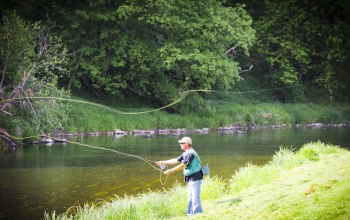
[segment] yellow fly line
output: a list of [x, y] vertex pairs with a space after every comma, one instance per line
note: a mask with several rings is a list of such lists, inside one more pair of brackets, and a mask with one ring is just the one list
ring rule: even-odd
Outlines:
[[[133, 157], [141, 160], [145, 162], [151, 166], [154, 169], [158, 171], [160, 171], [160, 181], [161, 185], [165, 185], [166, 182], [168, 178], [168, 174], [164, 182], [162, 180], [161, 175], [163, 172], [163, 170], [158, 168], [154, 163], [157, 162], [137, 155], [130, 154], [115, 150], [107, 148], [95, 146], [87, 144], [65, 140], [66, 143], [68, 143], [81, 146], [90, 148], [95, 149], [113, 152], [123, 156]], [[24, 137], [22, 138], [18, 137], [10, 135], [8, 135], [12, 138], [20, 140], [32, 138], [36, 138], [40, 136], [41, 135]], [[60, 138], [50, 137], [52, 139], [57, 140], [61, 140]]]
[[66, 101], [80, 103], [96, 106], [115, 113], [121, 114], [132, 115], [139, 114], [143, 114], [161, 110], [169, 107], [176, 104], [176, 103], [180, 102], [184, 99], [185, 99], [187, 95], [191, 92], [210, 92], [213, 90], [187, 90], [182, 93], [179, 99], [178, 99], [174, 102], [164, 106], [163, 107], [147, 111], [137, 112], [128, 112], [122, 111], [103, 105], [91, 102], [73, 99], [56, 97], [43, 97], [45, 96], [40, 97], [34, 96], [30, 96], [18, 98], [14, 98], [1, 101], [0, 102], [1, 103], [2, 103], [14, 100], [33, 99], [37, 99], [42, 100], [44, 99], [51, 100]]
[[[212, 90], [188, 90], [183, 92], [179, 98], [174, 102], [160, 108], [155, 109], [147, 111], [137, 112], [126, 112], [115, 109], [110, 107], [95, 103], [85, 101], [66, 98], [54, 97], [32, 97], [14, 98], [1, 101], [0, 102], [1, 103], [7, 102], [13, 100], [31, 99], [52, 100], [66, 101], [86, 104], [95, 106], [120, 114], [129, 114], [127, 115], [143, 114], [161, 110], [169, 107], [185, 99], [188, 94], [192, 92], [212, 92], [221, 93], [234, 94], [232, 93], [238, 94], [258, 92], [268, 91], [293, 87], [297, 86], [289, 86], [287, 87], [261, 90], [241, 92], [223, 92]], [[121, 155], [126, 156], [137, 158], [147, 163], [156, 170], [160, 171], [160, 175], [164, 172], [153, 164], [156, 162], [139, 156], [126, 153], [107, 148], [89, 145], [76, 142], [68, 141], [65, 142], [73, 144], [101, 150], [110, 151]], [[36, 138], [41, 135], [35, 136], [25, 137], [21, 138], [10, 135], [9, 136], [15, 139], [23, 139]], [[160, 181], [163, 186], [166, 182], [168, 177], [167, 175], [165, 182], [162, 182], [161, 176]], [[60, 139], [52, 137], [50, 138], [59, 140]], [[296, 85], [299, 86], [301, 85]]]
[[32, 99], [51, 100], [66, 101], [80, 103], [96, 106], [115, 113], [122, 114], [130, 115], [143, 114], [158, 111], [164, 109], [165, 109], [178, 103], [185, 99], [188, 94], [192, 92], [210, 92], [217, 93], [236, 94], [240, 94], [253, 93], [270, 91], [301, 86], [302, 85], [296, 85], [292, 86], [289, 86], [277, 88], [265, 89], [248, 91], [240, 92], [225, 92], [214, 90], [203, 89], [193, 90], [188, 90], [184, 91], [178, 99], [172, 103], [169, 104], [159, 108], [151, 110], [139, 112], [127, 112], [118, 110], [104, 105], [91, 102], [73, 99], [57, 97], [49, 97], [39, 96], [41, 97], [33, 96], [29, 96], [17, 98], [8, 99], [0, 101], [0, 104], [14, 100]]
[[[213, 90], [187, 90], [189, 91], [184, 91], [179, 98], [174, 102], [165, 106], [153, 110], [138, 112], [126, 112], [115, 109], [110, 107], [95, 103], [79, 100], [65, 98], [55, 97], [37, 97], [33, 96], [20, 98], [14, 98], [1, 101], [0, 102], [0, 103], [7, 102], [13, 100], [31, 99], [46, 100], [51, 100], [66, 101], [86, 104], [96, 106], [115, 113], [122, 114], [134, 115], [137, 114], [143, 114], [152, 112], [164, 109], [176, 104], [186, 98], [187, 95], [191, 92], [209, 92]], [[160, 171], [160, 176], [163, 171], [154, 165], [155, 161], [150, 160], [139, 156], [126, 153], [107, 148], [89, 145], [76, 142], [68, 141], [68, 140], [64, 142], [87, 147], [94, 149], [109, 151], [116, 153], [120, 155], [132, 157], [137, 158], [147, 163], [153, 168], [156, 170]], [[22, 139], [36, 138], [40, 136], [41, 135], [25, 137], [22, 138], [10, 135], [7, 135], [14, 139], [18, 139], [24, 140]], [[163, 183], [161, 177], [161, 176], [160, 177], [160, 181], [163, 186], [166, 182], [169, 176], [167, 176], [165, 181]], [[59, 138], [49, 137], [53, 139], [59, 140]]]

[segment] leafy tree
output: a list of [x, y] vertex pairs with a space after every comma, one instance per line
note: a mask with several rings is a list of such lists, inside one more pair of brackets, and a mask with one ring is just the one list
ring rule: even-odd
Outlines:
[[1, 22], [1, 27], [0, 38], [1, 42], [0, 47], [0, 66], [1, 70], [0, 93], [0, 99], [2, 100], [3, 93], [10, 89], [9, 86], [14, 84], [14, 82], [19, 83], [23, 75], [23, 71], [27, 68], [35, 54], [34, 49], [35, 41], [33, 32], [31, 32], [31, 27], [22, 20], [14, 13], [4, 16]]
[[268, 82], [271, 86], [292, 85], [296, 83], [319, 85], [327, 89], [331, 96], [335, 96], [339, 89], [348, 85], [350, 81], [348, 76], [349, 66], [348, 62], [349, 58], [350, 40], [349, 42], [350, 28], [349, 30], [350, 20], [348, 19], [349, 7], [343, 0], [334, 1], [326, 0], [313, 1], [286, 0], [282, 1], [266, 1], [266, 5], [267, 9], [265, 13], [255, 25], [257, 30], [258, 42], [258, 54], [264, 58]]
[[57, 88], [57, 84], [58, 76], [67, 72], [64, 68], [65, 62], [64, 50], [62, 50], [59, 39], [49, 36], [49, 28], [38, 23], [30, 24], [25, 22], [14, 13], [6, 13], [3, 18], [0, 28], [0, 58], [1, 77], [0, 86], [0, 115], [1, 127], [8, 129], [13, 134], [15, 130], [21, 134], [38, 134], [38, 132], [48, 132], [57, 129], [62, 128], [61, 122], [67, 119], [67, 106], [54, 100], [41, 100], [34, 97], [61, 97], [67, 94], [64, 91]]
[[62, 32], [65, 41], [71, 51], [76, 51], [70, 85], [78, 85], [80, 80], [97, 95], [106, 92], [120, 95], [128, 91], [153, 101], [161, 105], [176, 100], [183, 91], [191, 89], [229, 89], [239, 78], [240, 65], [234, 57], [223, 54], [234, 45], [240, 53], [248, 54], [248, 49], [252, 46], [255, 31], [251, 28], [252, 20], [247, 14], [242, 5], [238, 5], [234, 8], [222, 6], [220, 1], [213, 0], [199, 1], [189, 1], [185, 0], [173, 1], [156, 0], [152, 1], [121, 1], [103, 0], [101, 1], [91, 1], [87, 4], [82, 3], [69, 11], [62, 11], [62, 17], [67, 18], [61, 25], [65, 28]]

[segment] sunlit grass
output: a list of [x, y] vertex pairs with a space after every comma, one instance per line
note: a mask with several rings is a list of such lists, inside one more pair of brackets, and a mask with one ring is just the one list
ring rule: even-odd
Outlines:
[[[185, 211], [187, 206], [187, 188], [176, 182], [171, 189], [164, 191], [149, 192], [135, 196], [126, 196], [123, 198], [117, 198], [102, 202], [81, 206], [72, 207], [65, 213], [57, 215], [57, 213], [45, 214], [45, 219], [163, 219], [185, 215]], [[205, 180], [202, 186], [202, 198], [208, 200], [216, 199], [223, 195], [225, 188], [225, 183], [217, 177], [209, 178], [208, 176]]]
[[230, 184], [229, 188], [230, 190], [230, 194], [236, 194], [250, 187], [258, 186], [262, 184], [266, 184], [275, 179], [279, 177], [279, 173], [280, 171], [279, 167], [269, 166], [261, 167], [248, 163], [246, 166], [239, 168], [239, 170], [234, 174], [230, 180]]

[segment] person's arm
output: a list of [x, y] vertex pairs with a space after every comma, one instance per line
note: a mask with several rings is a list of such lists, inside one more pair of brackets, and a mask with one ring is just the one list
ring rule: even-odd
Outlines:
[[189, 164], [190, 164], [193, 159], [194, 159], [194, 155], [190, 153], [189, 154], [183, 155], [182, 155], [176, 160], [181, 161], [181, 164], [177, 165], [177, 166], [171, 169], [166, 170], [164, 173], [164, 174], [168, 175], [174, 172], [182, 170]]
[[164, 174], [168, 175], [174, 172], [182, 170], [186, 167], [186, 164], [180, 163], [182, 164], [180, 164], [175, 167], [171, 169], [169, 169], [164, 172]]
[[178, 158], [174, 158], [172, 159], [161, 161], [156, 162], [156, 163], [158, 166], [167, 165], [174, 165], [180, 162], [176, 159]]

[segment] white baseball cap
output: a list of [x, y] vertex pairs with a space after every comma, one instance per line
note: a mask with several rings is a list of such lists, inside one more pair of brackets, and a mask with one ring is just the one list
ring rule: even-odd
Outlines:
[[187, 137], [183, 137], [182, 139], [177, 142], [182, 143], [186, 143], [190, 145], [192, 145], [192, 141], [191, 138]]

